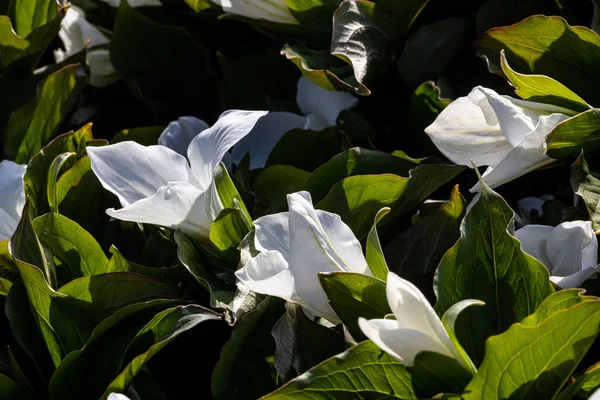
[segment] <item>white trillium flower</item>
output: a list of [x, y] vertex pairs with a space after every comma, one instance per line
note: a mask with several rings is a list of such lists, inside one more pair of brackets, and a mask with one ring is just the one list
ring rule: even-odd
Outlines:
[[371, 275], [360, 244], [349, 227], [342, 221], [339, 215], [320, 210], [315, 210], [309, 192], [299, 192], [287, 195], [289, 211], [262, 217], [254, 221], [255, 232], [254, 245], [261, 252], [235, 273], [239, 284], [243, 285], [255, 292], [278, 297], [301, 305], [309, 314], [323, 317], [333, 323], [340, 323], [339, 319], [329, 303], [326, 295], [319, 282], [318, 273], [344, 271]]
[[363, 333], [383, 350], [407, 366], [413, 366], [417, 354], [424, 351], [435, 352], [456, 359], [467, 371], [473, 371], [474, 367], [469, 361], [467, 356], [461, 356], [461, 352], [454, 343], [444, 325], [428, 301], [418, 288], [411, 283], [390, 272], [387, 278], [386, 291], [388, 303], [396, 319], [378, 319], [368, 320], [360, 317], [358, 323]]
[[287, 24], [299, 24], [299, 22], [295, 19], [287, 5], [285, 0], [212, 0], [212, 2], [222, 7], [223, 11], [236, 15], [252, 19], [262, 20], [266, 20], [271, 22]]
[[536, 210], [538, 217], [543, 217], [543, 210], [542, 205], [547, 201], [553, 200], [554, 196], [550, 194], [545, 194], [540, 197], [530, 196], [523, 198], [517, 202], [517, 206], [518, 212], [515, 216], [515, 219], [519, 226], [523, 226], [527, 225], [531, 223], [531, 213]]
[[90, 69], [91, 76], [90, 82], [93, 86], [100, 87], [107, 86], [119, 79], [119, 75], [110, 62], [109, 50], [105, 47], [109, 44], [109, 39], [105, 36], [95, 27], [86, 20], [83, 11], [71, 5], [61, 23], [61, 28], [59, 32], [59, 36], [65, 46], [65, 51], [59, 49], [54, 51], [55, 62], [59, 63], [72, 56], [82, 51], [88, 41], [87, 59]]
[[111, 392], [107, 398], [107, 400], [130, 400], [130, 398], [123, 394], [119, 393], [115, 393], [113, 392], [112, 394]]
[[26, 172], [26, 166], [18, 164], [8, 160], [3, 160], [0, 164], [0, 196], [2, 196], [0, 202], [0, 240], [7, 240], [11, 238], [19, 223], [26, 200], [23, 178]]
[[[473, 162], [478, 166], [489, 166], [481, 178], [492, 188], [499, 186], [552, 162], [553, 159], [544, 154], [545, 148], [545, 136], [559, 123], [576, 114], [571, 110], [552, 105], [521, 100], [499, 95], [492, 90], [478, 86], [466, 97], [461, 97], [450, 104], [425, 131], [440, 151], [454, 163], [471, 167]], [[478, 182], [470, 191], [477, 192], [482, 190]]]
[[191, 237], [197, 239], [208, 238], [211, 224], [223, 208], [214, 183], [215, 169], [229, 148], [250, 132], [260, 118], [268, 113], [261, 111], [251, 111], [231, 110], [222, 114], [212, 127], [204, 130], [191, 141], [187, 150], [187, 159], [172, 149], [159, 145], [145, 147], [134, 142], [128, 141], [101, 147], [88, 147], [87, 150], [93, 170], [103, 186], [118, 197], [123, 208], [106, 210], [107, 214], [116, 219], [140, 223], [154, 224], [173, 229], [180, 229]]
[[555, 227], [540, 225], [527, 225], [515, 232], [515, 236], [521, 243], [523, 250], [540, 261], [548, 268], [552, 281], [563, 289], [580, 287], [582, 283], [598, 271], [597, 262], [598, 243], [590, 221], [574, 221], [572, 222], [565, 222]]

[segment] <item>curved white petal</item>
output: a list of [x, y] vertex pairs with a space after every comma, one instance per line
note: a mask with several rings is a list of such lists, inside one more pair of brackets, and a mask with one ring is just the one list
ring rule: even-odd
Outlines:
[[299, 24], [293, 16], [286, 4], [285, 0], [272, 0], [268, 1], [262, 0], [214, 0], [212, 1], [221, 6], [225, 12], [253, 19], [263, 19], [268, 21], [289, 24]]
[[119, 73], [114, 68], [111, 64], [109, 50], [107, 49], [92, 49], [87, 51], [87, 59], [90, 69], [90, 85], [97, 87], [105, 87], [117, 81], [120, 77]]
[[288, 267], [288, 263], [278, 251], [268, 251], [260, 254], [253, 258], [243, 267], [235, 272], [238, 282], [242, 284], [254, 292], [282, 298], [286, 300], [296, 302], [301, 301], [297, 295], [295, 289], [295, 279]]
[[493, 166], [500, 162], [512, 148], [497, 124], [488, 124], [483, 109], [467, 97], [461, 97], [450, 104], [441, 112], [433, 123], [424, 130], [439, 150], [454, 163], [472, 168], [472, 161], [478, 166], [489, 165]]
[[122, 206], [126, 206], [155, 194], [159, 188], [166, 186], [169, 182], [174, 181], [194, 182], [186, 159], [172, 150], [158, 145], [146, 147], [131, 141], [127, 141], [111, 145], [98, 147], [87, 147], [87, 153], [90, 159], [92, 169], [104, 187], [111, 192], [118, 196]]
[[552, 275], [565, 277], [576, 273], [585, 269], [597, 266], [598, 243], [590, 221], [573, 221], [571, 222], [565, 222], [555, 227], [548, 238], [546, 249], [549, 258], [553, 266], [550, 271]]
[[198, 134], [191, 142], [187, 152], [192, 171], [201, 189], [206, 189], [210, 185], [214, 178], [214, 170], [228, 150], [241, 139], [252, 131], [260, 118], [268, 114], [266, 111], [252, 111], [230, 110], [221, 114], [217, 122], [211, 127]]
[[587, 280], [600, 271], [600, 266], [593, 267], [587, 268], [573, 274], [566, 276], [550, 276], [550, 280], [556, 284], [562, 289], [579, 288]]
[[522, 250], [528, 254], [536, 258], [550, 270], [552, 267], [552, 263], [546, 252], [548, 238], [552, 235], [553, 227], [544, 225], [539, 225], [529, 224], [515, 231], [515, 236], [521, 243]]
[[597, 389], [591, 396], [588, 400], [600, 400], [600, 389]]
[[187, 151], [190, 144], [197, 135], [209, 127], [204, 121], [192, 116], [184, 116], [176, 120], [171, 122], [161, 134], [158, 140], [158, 144], [169, 148], [175, 151], [181, 155], [187, 158]]
[[65, 51], [55, 52], [55, 59], [58, 63], [82, 50], [89, 39], [88, 48], [92, 49], [97, 46], [108, 44], [109, 40], [95, 27], [86, 20], [83, 12], [74, 6], [70, 6], [61, 22], [61, 27], [59, 31], [59, 36], [65, 46]]
[[354, 107], [358, 104], [358, 99], [352, 95], [348, 93], [327, 90], [314, 83], [307, 78], [303, 76], [298, 80], [297, 87], [297, 92], [296, 99], [298, 106], [304, 115], [314, 114], [320, 116], [327, 122], [328, 126], [332, 126], [336, 125], [338, 116], [341, 111], [350, 109]]
[[[512, 149], [506, 155], [495, 167], [489, 167], [481, 177], [492, 189], [506, 183], [537, 169], [554, 161], [554, 160], [544, 154], [544, 137], [559, 123], [570, 117], [563, 114], [550, 114], [552, 115], [540, 117], [536, 128]], [[478, 181], [469, 191], [476, 192], [482, 189]]]
[[110, 393], [107, 399], [108, 400], [130, 400], [129, 397], [119, 393]]
[[535, 210], [540, 218], [543, 214], [543, 210], [542, 207], [545, 202], [554, 199], [554, 195], [546, 194], [540, 197], [530, 196], [523, 198], [517, 202], [517, 208], [519, 213], [523, 219], [523, 225], [526, 225], [530, 223], [530, 218], [531, 212]]
[[8, 160], [3, 160], [0, 164], [0, 240], [6, 240], [10, 238], [18, 226], [25, 203], [25, 197], [23, 177], [26, 171], [26, 166], [18, 164]]
[[289, 212], [283, 212], [281, 213], [267, 215], [257, 219], [253, 223], [255, 230], [255, 246], [258, 251], [263, 252], [274, 250], [279, 252], [287, 261], [289, 258], [290, 247], [289, 230]]
[[288, 112], [270, 112], [262, 118], [260, 118], [249, 134], [241, 139], [232, 149], [232, 161], [238, 165], [246, 154], [250, 153], [250, 169], [255, 169], [264, 167], [270, 153], [280, 139], [288, 132], [294, 129], [304, 128], [307, 119], [303, 116]]
[[196, 238], [207, 237], [213, 217], [207, 211], [206, 194], [187, 182], [169, 182], [167, 186], [162, 187], [152, 196], [145, 198], [119, 210], [111, 209], [106, 210], [107, 214], [114, 218], [127, 221], [152, 224], [174, 229], [180, 229], [190, 236]]
[[367, 321], [363, 318], [359, 318], [359, 326], [365, 335], [382, 349], [409, 367], [414, 365], [414, 360], [418, 353], [425, 351], [429, 351], [445, 355], [449, 357], [457, 357], [444, 346], [435, 338], [433, 338], [425, 333], [414, 329], [399, 329], [395, 320], [390, 320], [376, 319]]

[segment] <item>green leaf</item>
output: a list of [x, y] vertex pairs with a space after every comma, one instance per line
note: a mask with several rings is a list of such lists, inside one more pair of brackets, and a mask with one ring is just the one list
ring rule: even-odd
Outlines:
[[476, 366], [481, 362], [484, 352], [484, 343], [488, 337], [504, 332], [509, 326], [533, 313], [542, 301], [553, 292], [547, 268], [534, 258], [522, 251], [520, 242], [507, 231], [513, 223], [514, 213], [502, 198], [483, 182], [481, 197], [466, 215], [461, 225], [461, 237], [445, 255], [439, 264], [434, 281], [434, 289], [438, 300], [435, 306], [436, 311], [441, 315], [461, 300], [476, 299], [485, 302], [486, 306], [467, 310], [461, 315], [463, 320], [456, 332], [458, 339]]
[[91, 235], [75, 222], [59, 214], [53, 213], [49, 213], [36, 218], [33, 222], [33, 226], [40, 241], [45, 248], [49, 250], [50, 254], [68, 266], [74, 277], [97, 275], [104, 273], [109, 261], [100, 246], [92, 235]]
[[[571, 290], [566, 294], [561, 291], [548, 297], [543, 304], [542, 315], [534, 314], [521, 323], [514, 324], [505, 332], [486, 341], [485, 357], [476, 375], [467, 387], [463, 396], [465, 400], [486, 398], [490, 399], [525, 398], [552, 399], [569, 378], [594, 341], [599, 332], [600, 314], [600, 302], [599, 298], [581, 296], [581, 290]], [[550, 302], [551, 306], [543, 305]]]
[[365, 338], [361, 330], [358, 325], [358, 318], [361, 317], [368, 319], [383, 319], [386, 315], [391, 313], [386, 296], [386, 286], [385, 281], [369, 276], [357, 273], [343, 272], [335, 272], [331, 273], [319, 273], [319, 280], [327, 296], [332, 307], [338, 316], [347, 327], [354, 338], [358, 339]]
[[375, 217], [373, 225], [367, 237], [366, 246], [366, 260], [374, 277], [378, 278], [386, 282], [389, 269], [383, 253], [377, 231], [377, 223], [386, 215], [390, 212], [390, 208], [383, 208], [378, 211]]
[[[222, 316], [212, 311], [197, 305], [192, 304], [168, 309], [157, 314], [132, 340], [127, 350], [125, 358], [137, 355], [125, 367], [122, 371], [110, 384], [100, 399], [105, 400], [111, 392], [124, 392], [137, 374], [152, 357], [181, 334], [193, 328], [202, 322], [210, 320], [220, 320]], [[148, 337], [153, 339], [148, 341]]]
[[146, 276], [154, 279], [174, 285], [178, 285], [182, 281], [184, 272], [186, 273], [181, 265], [177, 265], [170, 267], [149, 267], [132, 262], [126, 259], [118, 250], [114, 245], [108, 250], [112, 255], [106, 268], [105, 273], [118, 272], [131, 272]]
[[271, 334], [275, 338], [276, 351], [274, 357], [274, 365], [281, 380], [286, 382], [319, 363], [343, 351], [344, 347], [344, 337], [338, 332], [312, 321], [305, 314], [299, 305], [287, 302], [286, 307], [286, 312], [277, 322], [273, 328]]
[[215, 400], [241, 398], [239, 397], [257, 398], [276, 388], [275, 382], [271, 375], [271, 367], [266, 358], [271, 356], [275, 349], [274, 341], [270, 335], [271, 330], [283, 312], [284, 301], [268, 296], [256, 309], [245, 314], [234, 326], [230, 339], [222, 348], [219, 360], [214, 368], [212, 373], [211, 384], [212, 393]]
[[53, 0], [11, 0], [9, 7], [8, 14], [12, 21], [15, 32], [20, 36], [24, 37], [28, 35], [37, 28], [41, 27], [52, 21], [56, 18], [58, 11], [58, 3]]
[[123, 130], [114, 135], [110, 141], [111, 145], [112, 144], [125, 141], [134, 141], [144, 146], [156, 145], [160, 136], [166, 127], [164, 126], [152, 126], [148, 127], [144, 127], [128, 129]]
[[450, 338], [457, 349], [461, 357], [464, 361], [466, 365], [470, 367], [467, 371], [471, 376], [475, 374], [476, 369], [471, 360], [462, 347], [456, 336], [456, 322], [460, 314], [469, 307], [474, 306], [483, 306], [486, 304], [482, 301], [469, 299], [470, 300], [463, 300], [451, 306], [444, 314], [441, 319], [443, 324], [447, 331]]
[[600, 103], [600, 96], [595, 88], [600, 82], [600, 66], [596, 61], [600, 56], [600, 37], [590, 29], [580, 26], [570, 26], [562, 17], [549, 17], [537, 15], [525, 19], [517, 24], [508, 26], [491, 29], [479, 41], [480, 53], [487, 57], [489, 63], [496, 69], [491, 72], [496, 72], [500, 63], [500, 52], [504, 49], [506, 53], [506, 57], [511, 66], [520, 73], [549, 76], [567, 87], [591, 104]]
[[59, 178], [56, 183], [56, 201], [57, 207], [65, 198], [69, 192], [74, 186], [78, 185], [81, 180], [91, 169], [91, 163], [88, 156], [83, 156], [76, 162], [74, 166], [66, 170]]
[[515, 88], [515, 93], [524, 100], [556, 105], [579, 112], [583, 112], [588, 110], [592, 107], [580, 97], [565, 86], [554, 79], [544, 75], [521, 74], [515, 71], [509, 66], [504, 50], [501, 50], [500, 57], [501, 68], [511, 83]]
[[429, 2], [429, 0], [404, 0], [400, 1], [396, 0], [377, 0], [377, 8], [382, 12], [387, 15], [393, 20], [397, 30], [400, 34], [405, 35], [410, 29], [417, 18]]
[[570, 180], [573, 191], [582, 198], [589, 215], [594, 231], [600, 231], [600, 211], [599, 207], [600, 203], [600, 180], [590, 172], [588, 165], [582, 152], [572, 166]]
[[579, 377], [562, 391], [556, 398], [556, 400], [582, 400], [590, 398], [593, 393], [600, 388], [600, 366], [597, 362], [585, 372], [585, 374]]
[[588, 152], [594, 152], [600, 150], [600, 109], [593, 108], [566, 120], [558, 124], [546, 137], [547, 155], [553, 158], [560, 159], [573, 155], [578, 155], [582, 150]]
[[4, 374], [0, 374], [0, 393], [2, 393], [2, 398], [5, 400], [31, 400], [35, 398], [24, 388], [18, 384], [12, 379]]
[[58, 209], [57, 182], [58, 176], [61, 169], [63, 165], [67, 160], [67, 159], [72, 156], [77, 154], [73, 152], [66, 152], [68, 153], [63, 153], [56, 157], [51, 164], [48, 172], [47, 193], [49, 207], [51, 212], [58, 213]]
[[299, 399], [314, 400], [340, 398], [396, 398], [407, 400], [417, 398], [413, 390], [410, 374], [402, 364], [380, 349], [370, 341], [365, 341], [340, 354], [325, 361], [264, 398], [269, 400], [280, 399]]
[[408, 369], [412, 376], [412, 382], [419, 396], [429, 398], [438, 394], [445, 393], [462, 393], [474, 375], [465, 369], [455, 358], [449, 357], [438, 353], [426, 351], [422, 351], [416, 355], [413, 366]]
[[467, 43], [470, 38], [470, 26], [469, 19], [465, 17], [454, 17], [423, 26], [408, 38], [396, 63], [399, 75], [405, 83], [412, 87], [416, 87], [429, 79], [437, 79], [456, 55], [463, 45]]
[[287, 200], [286, 195], [292, 193], [297, 192], [307, 179], [310, 174], [309, 172], [285, 165], [278, 165], [262, 170], [254, 181], [253, 188], [256, 203], [255, 208], [255, 216], [258, 217], [278, 212], [287, 205]]
[[297, 21], [302, 25], [315, 26], [327, 29], [331, 29], [331, 17], [338, 5], [338, 1], [334, 0], [284, 0], [287, 6]]
[[224, 208], [210, 226], [210, 240], [219, 250], [230, 253], [235, 261], [239, 256], [237, 251], [237, 247], [242, 240], [250, 230], [251, 222], [247, 216], [243, 215], [241, 208]]
[[20, 164], [26, 163], [48, 143], [58, 132], [61, 123], [75, 104], [87, 83], [87, 76], [84, 68], [80, 65], [70, 65], [48, 76], [39, 86], [37, 97], [27, 104], [12, 112], [8, 120], [4, 135], [5, 143], [5, 151], [11, 159]]

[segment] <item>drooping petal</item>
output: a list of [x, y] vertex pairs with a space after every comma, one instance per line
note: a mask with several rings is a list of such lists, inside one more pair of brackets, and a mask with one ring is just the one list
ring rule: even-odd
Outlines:
[[299, 24], [293, 16], [286, 4], [285, 0], [273, 0], [269, 1], [259, 0], [211, 0], [215, 3], [221, 6], [225, 12], [253, 19], [263, 19], [268, 21], [289, 24]]
[[0, 240], [6, 240], [10, 238], [18, 226], [25, 203], [25, 197], [23, 177], [26, 171], [26, 166], [18, 164], [8, 160], [3, 160], [0, 164]]
[[550, 276], [550, 280], [563, 289], [580, 288], [583, 283], [597, 273], [600, 272], [600, 266], [586, 268], [580, 271], [570, 275], [566, 276]]
[[439, 150], [454, 163], [472, 168], [472, 161], [478, 166], [489, 165], [493, 166], [500, 162], [512, 147], [506, 139], [497, 124], [489, 124], [481, 107], [480, 107], [467, 97], [461, 97], [453, 102], [442, 111], [431, 125], [427, 127], [425, 131]]
[[546, 252], [547, 242], [554, 228], [550, 226], [530, 224], [523, 227], [515, 231], [515, 237], [521, 242], [522, 250], [539, 260], [543, 264], [550, 270], [552, 267], [552, 263]]
[[255, 169], [264, 167], [270, 153], [280, 139], [288, 132], [294, 129], [299, 129], [304, 128], [307, 120], [306, 117], [288, 112], [270, 112], [262, 118], [260, 118], [250, 133], [239, 141], [232, 149], [232, 158], [234, 163], [239, 164], [246, 154], [250, 153], [250, 169]]
[[546, 246], [546, 251], [553, 267], [550, 269], [551, 275], [566, 277], [586, 269], [597, 265], [598, 243], [590, 221], [573, 221], [562, 223], [554, 228], [548, 238]]
[[89, 40], [88, 48], [93, 48], [97, 46], [108, 44], [109, 40], [95, 27], [86, 20], [83, 12], [78, 8], [71, 5], [67, 11], [61, 23], [61, 28], [59, 32], [59, 36], [65, 46], [65, 51], [61, 51], [55, 52], [55, 58], [56, 62], [60, 62], [69, 57], [83, 50], [86, 43]]
[[90, 49], [87, 54], [87, 60], [89, 64], [91, 77], [90, 78], [90, 85], [97, 87], [105, 87], [117, 81], [120, 77], [119, 73], [114, 68], [111, 64], [109, 50], [107, 49]]
[[171, 181], [194, 182], [186, 159], [171, 149], [159, 145], [146, 147], [131, 141], [127, 141], [111, 145], [99, 147], [87, 147], [87, 153], [91, 162], [92, 169], [104, 187], [117, 196], [124, 207], [140, 200], [154, 195], [159, 188], [166, 186]]
[[449, 357], [456, 357], [451, 352], [436, 339], [423, 332], [412, 329], [402, 329], [398, 328], [396, 321], [379, 319], [367, 320], [363, 318], [359, 318], [359, 325], [364, 334], [382, 349], [400, 361], [407, 366], [413, 366], [416, 355], [421, 352], [426, 351], [434, 352], [445, 355]]
[[193, 174], [198, 182], [200, 188], [205, 189], [210, 185], [214, 178], [214, 170], [228, 150], [241, 139], [252, 131], [260, 118], [268, 114], [266, 111], [252, 111], [230, 110], [221, 114], [217, 122], [211, 127], [198, 134], [191, 142], [187, 152]]
[[175, 151], [181, 155], [187, 158], [187, 150], [194, 137], [209, 127], [204, 121], [192, 116], [184, 116], [176, 120], [171, 122], [161, 134], [158, 140], [158, 144], [169, 148]]
[[[358, 99], [352, 95], [348, 93], [327, 90], [314, 83], [307, 78], [303, 76], [298, 80], [296, 100], [298, 106], [304, 115], [308, 115], [313, 114], [319, 116], [325, 120], [328, 126], [332, 126], [336, 125], [338, 116], [341, 111], [350, 109], [354, 107], [358, 104]], [[317, 130], [316, 126], [309, 129]]]
[[289, 258], [290, 247], [289, 230], [289, 212], [283, 212], [281, 213], [267, 215], [259, 218], [253, 222], [255, 230], [255, 246], [259, 252], [274, 251], [278, 251], [287, 261]]
[[268, 251], [260, 254], [253, 258], [242, 268], [235, 272], [238, 282], [257, 293], [265, 294], [281, 298], [290, 301], [296, 302], [301, 301], [295, 290], [295, 279], [288, 267], [288, 263], [278, 251]]
[[[506, 155], [495, 167], [489, 167], [482, 176], [482, 179], [492, 188], [502, 185], [552, 162], [555, 161], [544, 154], [544, 137], [560, 122], [564, 121], [568, 116], [561, 114], [552, 114], [552, 115], [540, 117], [536, 128], [512, 149]], [[477, 192], [482, 189], [478, 181], [470, 190], [472, 192]]]

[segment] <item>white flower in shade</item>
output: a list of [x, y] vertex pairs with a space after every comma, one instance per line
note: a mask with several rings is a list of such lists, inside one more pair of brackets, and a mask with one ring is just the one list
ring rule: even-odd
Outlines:
[[[492, 188], [499, 186], [552, 162], [553, 159], [545, 155], [545, 136], [559, 123], [576, 114], [574, 111], [552, 105], [521, 100], [499, 95], [492, 90], [477, 86], [467, 97], [461, 97], [450, 104], [425, 131], [440, 151], [454, 163], [471, 167], [473, 162], [478, 166], [489, 166], [481, 178]], [[479, 182], [470, 191], [477, 192], [481, 190]]]
[[298, 192], [287, 196], [289, 211], [262, 217], [254, 221], [255, 232], [254, 245], [260, 253], [236, 272], [239, 285], [243, 285], [255, 292], [282, 298], [301, 305], [308, 313], [323, 317], [333, 323], [340, 323], [339, 319], [330, 305], [317, 277], [320, 272], [329, 272], [344, 271], [371, 274], [370, 270], [363, 255], [361, 246], [351, 230], [341, 219], [339, 215], [320, 210], [315, 210], [309, 192]]
[[26, 199], [23, 180], [26, 170], [26, 166], [18, 164], [8, 160], [3, 160], [0, 165], [0, 240], [9, 240], [16, 229], [21, 218]]
[[129, 400], [131, 399], [123, 394], [117, 393], [112, 392], [114, 393], [110, 393], [108, 397], [107, 396], [107, 400]]
[[290, 24], [298, 24], [299, 22], [295, 19], [287, 5], [285, 0], [211, 0], [216, 4], [222, 7], [223, 11], [251, 19], [264, 20], [277, 23]]
[[515, 220], [519, 226], [524, 226], [529, 224], [532, 222], [531, 217], [532, 212], [536, 212], [539, 218], [543, 216], [543, 205], [546, 201], [553, 200], [555, 197], [549, 194], [545, 194], [540, 197], [530, 196], [523, 198], [517, 202], [518, 213], [515, 214]]
[[129, 5], [133, 8], [148, 6], [162, 6], [162, 4], [160, 0], [101, 0], [113, 7], [119, 7], [121, 1], [127, 1]]
[[61, 23], [61, 28], [59, 32], [59, 36], [65, 47], [64, 51], [60, 49], [54, 51], [55, 62], [59, 63], [83, 50], [87, 42], [87, 59], [90, 69], [90, 83], [94, 86], [101, 87], [109, 85], [118, 80], [119, 75], [110, 62], [110, 57], [108, 47], [109, 39], [105, 36], [95, 27], [86, 20], [83, 11], [71, 5]]
[[[407, 366], [412, 366], [418, 353], [425, 351], [435, 352], [456, 359], [467, 371], [474, 371], [474, 366], [464, 351], [458, 348], [450, 336], [444, 324], [420, 290], [410, 282], [399, 277], [395, 274], [390, 272], [387, 278], [386, 291], [388, 303], [396, 319], [379, 319], [367, 320], [359, 317], [359, 325], [363, 333], [383, 350], [397, 359]], [[481, 304], [483, 303], [467, 299], [467, 304]]]
[[187, 148], [187, 158], [169, 148], [159, 145], [145, 147], [134, 142], [128, 141], [101, 147], [88, 147], [87, 150], [93, 170], [103, 186], [118, 197], [123, 208], [118, 210], [108, 209], [107, 214], [114, 218], [126, 221], [153, 224], [173, 229], [179, 229], [195, 239], [208, 238], [210, 230], [210, 226], [223, 208], [214, 183], [215, 169], [229, 148], [250, 132], [260, 118], [268, 112], [231, 110], [222, 114], [217, 122], [211, 127], [196, 135]]
[[551, 275], [550, 279], [563, 289], [580, 287], [582, 283], [598, 271], [597, 263], [598, 243], [590, 221], [574, 221], [572, 222], [565, 222], [555, 227], [540, 225], [527, 225], [515, 232], [515, 236], [521, 243], [523, 250], [543, 263], [548, 269]]

